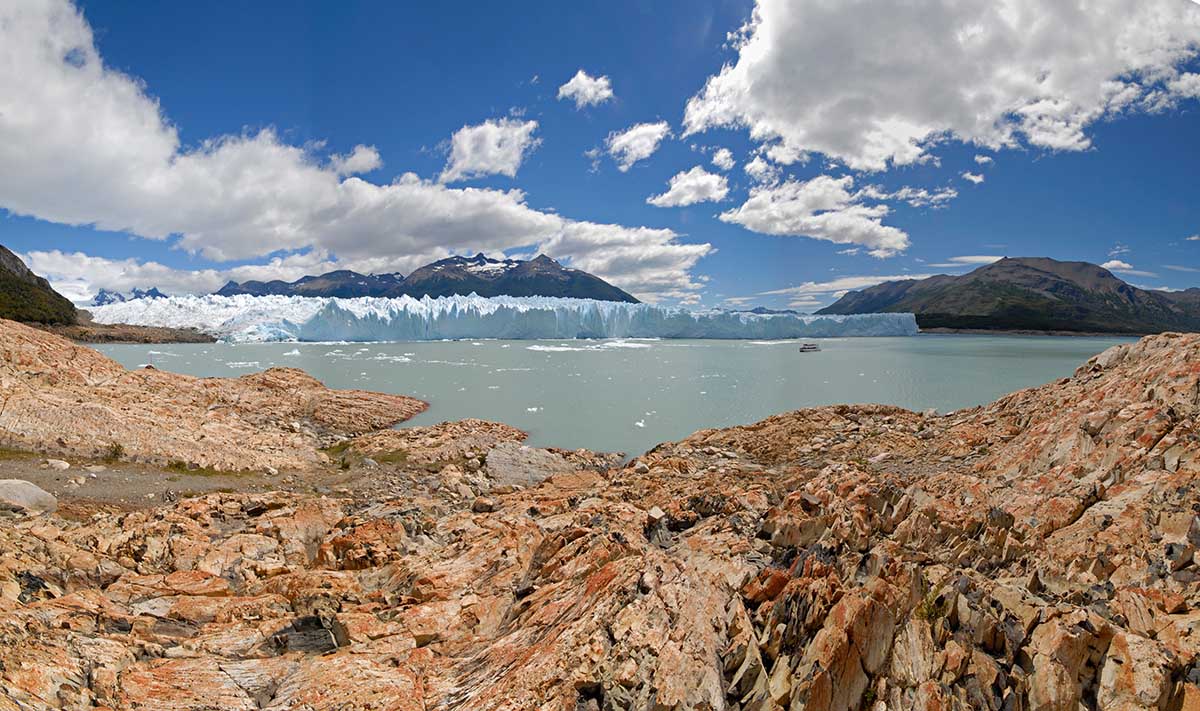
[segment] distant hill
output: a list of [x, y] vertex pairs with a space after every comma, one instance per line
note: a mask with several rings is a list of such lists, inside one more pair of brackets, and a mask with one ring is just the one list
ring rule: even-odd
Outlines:
[[240, 294], [263, 295], [324, 296], [349, 298], [365, 296], [386, 297], [411, 296], [415, 298], [426, 296], [435, 297], [476, 293], [482, 296], [542, 296], [584, 298], [611, 301], [638, 302], [633, 296], [595, 276], [579, 270], [566, 268], [542, 254], [531, 260], [495, 260], [478, 253], [475, 257], [457, 256], [437, 261], [416, 270], [406, 278], [398, 274], [382, 274], [364, 275], [347, 269], [303, 278], [294, 282], [274, 281], [229, 282], [216, 293], [225, 297]]
[[961, 276], [940, 275], [920, 280], [892, 281], [849, 293], [817, 314], [851, 314], [885, 312], [913, 312], [921, 328], [1060, 331], [1147, 334], [1171, 330], [1200, 331], [1200, 288], [1173, 293], [1143, 290], [1128, 284], [1100, 266], [1084, 262], [1062, 262], [1047, 258], [1005, 258]]
[[256, 281], [248, 281], [240, 283], [233, 281], [227, 283], [215, 294], [223, 296], [230, 296], [244, 294], [261, 296], [267, 295], [310, 296], [349, 298], [368, 296], [383, 296], [395, 289], [402, 283], [403, 277], [399, 274], [364, 275], [350, 270], [339, 270], [316, 276], [306, 276], [294, 282], [274, 280], [268, 282]]
[[70, 301], [52, 289], [48, 281], [34, 274], [18, 256], [0, 245], [0, 317], [16, 321], [61, 325], [75, 324], [77, 317], [76, 309]]

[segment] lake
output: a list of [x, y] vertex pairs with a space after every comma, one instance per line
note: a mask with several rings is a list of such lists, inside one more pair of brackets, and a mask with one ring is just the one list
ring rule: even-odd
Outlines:
[[132, 369], [149, 363], [160, 369], [202, 376], [235, 376], [274, 366], [300, 367], [333, 388], [358, 388], [410, 395], [430, 402], [429, 410], [404, 425], [420, 425], [470, 417], [502, 421], [530, 432], [529, 444], [637, 454], [663, 441], [680, 439], [698, 429], [748, 423], [800, 407], [845, 403], [884, 403], [920, 410], [931, 408], [946, 411], [987, 403], [1006, 393], [1066, 376], [1093, 354], [1132, 339], [1108, 338], [923, 334], [915, 337], [821, 339], [821, 352], [800, 353], [796, 341], [649, 340], [566, 341], [450, 341], [382, 343], [104, 344], [95, 348]]

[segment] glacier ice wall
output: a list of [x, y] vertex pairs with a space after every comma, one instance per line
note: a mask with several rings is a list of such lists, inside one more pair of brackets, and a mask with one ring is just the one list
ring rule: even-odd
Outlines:
[[665, 338], [772, 339], [851, 336], [914, 336], [918, 330], [913, 314], [884, 314], [811, 316], [784, 314], [762, 315], [721, 310], [692, 310], [652, 305], [552, 297], [481, 297], [473, 295], [433, 298], [359, 298], [351, 299], [281, 296], [191, 296], [136, 300], [97, 307], [91, 311], [96, 322], [195, 328], [228, 341], [391, 341], [475, 338], [522, 339], [621, 338]]

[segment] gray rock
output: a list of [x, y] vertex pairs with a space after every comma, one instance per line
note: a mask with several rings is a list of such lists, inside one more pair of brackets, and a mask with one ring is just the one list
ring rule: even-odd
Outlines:
[[8, 479], [0, 481], [0, 510], [31, 514], [55, 512], [57, 506], [57, 498], [33, 484], [24, 480]]
[[64, 460], [54, 459], [48, 459], [44, 462], [48, 467], [55, 470], [64, 471], [70, 469], [70, 464]]
[[575, 467], [563, 457], [554, 453], [521, 445], [515, 442], [505, 442], [497, 445], [488, 452], [486, 459], [486, 467], [488, 476], [496, 486], [515, 485], [527, 487], [535, 485], [554, 475], [575, 471]]

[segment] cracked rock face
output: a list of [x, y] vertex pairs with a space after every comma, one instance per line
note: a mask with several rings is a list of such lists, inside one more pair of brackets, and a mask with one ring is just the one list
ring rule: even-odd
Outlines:
[[[403, 494], [360, 501], [295, 494], [213, 494], [158, 508], [65, 520], [59, 516], [0, 520], [0, 710], [12, 709], [642, 709], [779, 711], [873, 709], [1200, 709], [1200, 463], [1194, 430], [1200, 379], [1200, 337], [1167, 334], [1105, 352], [1063, 381], [1011, 395], [991, 405], [939, 418], [881, 406], [819, 408], [780, 415], [750, 426], [706, 431], [657, 448], [622, 467], [606, 468], [611, 459], [555, 452], [572, 466], [518, 449], [519, 433], [488, 423], [456, 423], [352, 440], [349, 450], [378, 456], [403, 451], [403, 463], [426, 472]], [[521, 463], [547, 463], [541, 474], [515, 486], [508, 479]], [[464, 493], [441, 483], [451, 478], [472, 483]], [[495, 447], [500, 479], [489, 481]]]
[[132, 460], [229, 470], [299, 469], [323, 464], [327, 459], [318, 449], [341, 437], [385, 429], [422, 411], [426, 404], [412, 398], [359, 391], [332, 391], [300, 370], [281, 367], [238, 378], [198, 378], [164, 372], [149, 367], [131, 371], [93, 350], [51, 334], [0, 319], [0, 444], [85, 458], [112, 455]]

